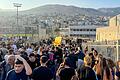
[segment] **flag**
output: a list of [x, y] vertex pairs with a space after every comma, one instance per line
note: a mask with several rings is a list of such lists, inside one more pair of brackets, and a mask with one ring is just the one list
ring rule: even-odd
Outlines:
[[62, 38], [63, 37], [58, 36], [60, 37], [56, 37], [53, 43], [56, 47], [57, 46], [61, 44]]

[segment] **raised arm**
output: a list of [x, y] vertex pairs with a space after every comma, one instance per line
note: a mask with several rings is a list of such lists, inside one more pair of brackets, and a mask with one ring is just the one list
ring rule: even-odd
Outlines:
[[20, 56], [17, 56], [17, 60], [18, 59], [23, 62], [24, 66], [25, 66], [26, 74], [27, 75], [31, 75], [32, 73], [32, 69], [31, 68], [25, 59]]

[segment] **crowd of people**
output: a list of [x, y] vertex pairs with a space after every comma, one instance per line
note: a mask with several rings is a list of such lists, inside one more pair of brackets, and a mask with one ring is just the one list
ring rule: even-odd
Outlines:
[[68, 43], [55, 46], [51, 43], [53, 42], [48, 40], [44, 40], [38, 43], [29, 43], [25, 44], [23, 43], [19, 44], [14, 41], [13, 41], [6, 43], [2, 42], [0, 45], [0, 80], [120, 80], [120, 61], [115, 62], [110, 58], [105, 58], [104, 55], [100, 54], [94, 49], [93, 47], [89, 53], [86, 47], [86, 49], [82, 49], [81, 45], [76, 43]]

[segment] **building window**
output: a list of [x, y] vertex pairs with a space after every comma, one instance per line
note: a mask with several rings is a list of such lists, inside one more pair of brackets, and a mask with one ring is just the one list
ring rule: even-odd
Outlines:
[[82, 31], [82, 29], [79, 30]]
[[76, 29], [76, 31], [79, 31], [79, 29]]
[[89, 29], [86, 30], [89, 31]]
[[90, 31], [93, 31], [91, 28]]

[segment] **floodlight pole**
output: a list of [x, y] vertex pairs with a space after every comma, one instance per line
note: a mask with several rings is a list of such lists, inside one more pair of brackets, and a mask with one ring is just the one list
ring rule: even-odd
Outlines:
[[17, 21], [17, 37], [20, 32], [19, 31], [18, 18], [18, 8], [21, 7], [22, 4], [16, 3], [12, 3], [15, 5], [13, 6], [17, 8], [17, 19], [16, 17]]

